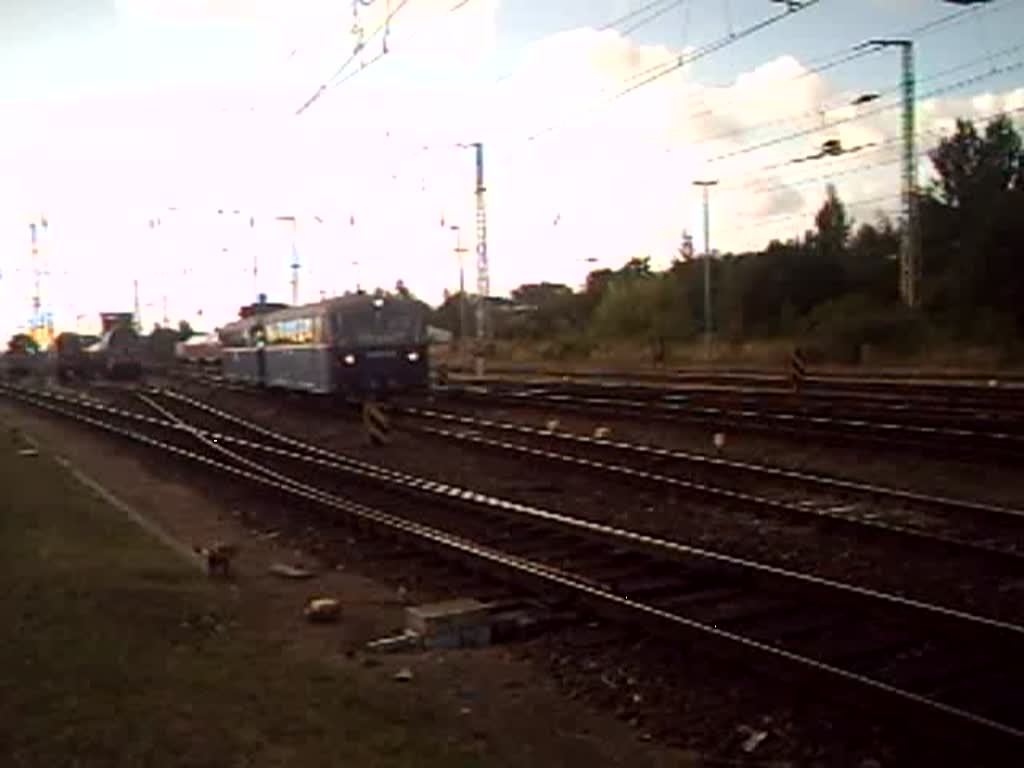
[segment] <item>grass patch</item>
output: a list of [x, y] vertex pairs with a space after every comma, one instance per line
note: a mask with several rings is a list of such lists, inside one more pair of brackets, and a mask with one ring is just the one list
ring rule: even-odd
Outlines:
[[286, 657], [271, 641], [246, 629], [239, 620], [242, 606], [79, 485], [48, 457], [19, 457], [15, 438], [5, 429], [0, 434], [0, 746], [4, 766], [152, 766], [465, 766], [483, 764], [475, 755], [447, 743], [431, 716], [378, 691], [369, 692], [349, 672]]

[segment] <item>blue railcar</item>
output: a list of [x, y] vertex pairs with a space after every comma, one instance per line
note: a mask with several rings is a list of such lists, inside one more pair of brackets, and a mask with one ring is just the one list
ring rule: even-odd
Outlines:
[[252, 316], [223, 327], [218, 333], [222, 346], [222, 373], [228, 380], [260, 386], [360, 398], [382, 396], [426, 388], [428, 384], [428, 345], [425, 310], [422, 304], [406, 298], [363, 295], [359, 294]]

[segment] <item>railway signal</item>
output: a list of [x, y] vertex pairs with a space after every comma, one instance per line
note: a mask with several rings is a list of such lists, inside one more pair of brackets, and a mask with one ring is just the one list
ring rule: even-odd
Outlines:
[[384, 445], [390, 442], [390, 419], [380, 404], [374, 401], [364, 401], [362, 405], [362, 418], [364, 429], [371, 445]]
[[805, 358], [802, 351], [799, 347], [795, 347], [791, 355], [790, 364], [790, 379], [793, 390], [797, 392], [801, 389], [806, 378], [807, 371]]

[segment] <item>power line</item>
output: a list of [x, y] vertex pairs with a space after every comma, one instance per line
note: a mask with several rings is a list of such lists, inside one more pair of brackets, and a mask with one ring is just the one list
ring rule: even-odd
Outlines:
[[[598, 104], [591, 107], [588, 111], [613, 102], [636, 90], [709, 55], [765, 29], [794, 14], [812, 7], [820, 2], [820, 0], [805, 0], [799, 5], [791, 5], [785, 10], [733, 34], [709, 43], [690, 54], [685, 53], [664, 64], [649, 68], [650, 75], [614, 94], [609, 98]], [[528, 141], [532, 141], [556, 130], [556, 126], [550, 126], [528, 137]], [[636, 76], [642, 77], [643, 72]]]
[[[781, 82], [795, 82], [812, 75], [821, 73], [871, 54], [878, 53], [880, 48], [856, 48], [850, 51], [845, 48], [810, 60], [806, 64], [806, 68], [799, 73]], [[950, 13], [943, 17], [911, 29], [900, 36], [920, 38], [932, 34], [940, 28], [967, 16], [1002, 10], [1009, 6], [974, 6]], [[653, 73], [666, 64], [662, 64], [649, 68], [643, 72], [627, 77], [624, 82]], [[687, 117], [700, 117], [712, 114], [711, 110], [706, 109], [690, 113]], [[1011, 0], [1011, 4], [1020, 0]], [[736, 100], [730, 98], [729, 103]]]
[[[754, 229], [763, 229], [788, 220], [799, 219], [816, 215], [816, 211], [802, 211], [792, 213], [780, 214], [775, 216], [762, 218], [749, 224], [730, 227], [730, 231], [746, 231]], [[888, 194], [843, 201], [844, 206], [848, 208], [861, 207], [878, 203], [901, 199], [900, 193]]]
[[[726, 152], [720, 154], [708, 159], [706, 163], [713, 163], [739, 156], [781, 144], [794, 139], [810, 135], [819, 131], [847, 124], [889, 111], [900, 106], [898, 101], [848, 117], [840, 118], [812, 129], [805, 129]], [[918, 100], [935, 97], [990, 78], [1024, 68], [1024, 61], [1017, 61], [1012, 64], [1001, 66], [984, 73], [977, 75], [940, 87], [921, 95]]]
[[[630, 26], [619, 32], [624, 35], [628, 34], [654, 21], [689, 0], [653, 0], [643, 6], [611, 20], [598, 27], [599, 31], [605, 31], [616, 28], [620, 24], [632, 21]], [[383, 50], [361, 66], [358, 70], [342, 75], [360, 51], [358, 49], [314, 95], [296, 114], [300, 114], [330, 87], [338, 87], [385, 56], [388, 50]], [[473, 0], [459, 0], [445, 12], [450, 15], [469, 4]], [[409, 0], [404, 0], [401, 4], [379, 28], [371, 35], [370, 39], [377, 35], [390, 19], [394, 17]], [[512, 70], [495, 79], [495, 85], [512, 76]]]
[[[629, 22], [639, 15], [666, 2], [666, 0], [654, 0], [639, 8], [603, 23], [594, 29], [600, 32], [614, 30], [618, 31], [620, 35], [627, 35], [655, 20], [674, 8], [686, 3], [688, 14], [690, 0], [673, 0], [670, 5], [662, 10], [655, 12], [650, 16], [635, 22], [624, 29], [617, 29], [620, 25]], [[495, 79], [494, 86], [509, 79], [515, 74], [515, 69], [510, 69]]]
[[[623, 29], [617, 29], [620, 35], [626, 36], [665, 15], [671, 11], [683, 5], [688, 0], [672, 0], [668, 4], [633, 23]], [[665, 0], [656, 0], [617, 20], [600, 28], [600, 32], [616, 28], [621, 24], [627, 22], [631, 16], [639, 16], [656, 6], [664, 4]]]
[[[331, 83], [343, 74], [359, 55], [365, 47], [365, 41], [361, 41], [354, 48], [353, 52], [331, 76], [327, 78], [296, 112], [296, 116], [300, 115], [316, 102], [326, 91]], [[390, 28], [390, 23], [411, 0], [399, 0], [398, 5], [387, 13], [383, 21], [370, 36], [370, 40], [374, 39], [378, 34]], [[470, 0], [460, 0], [456, 8], [462, 7]], [[360, 0], [361, 5], [370, 5]]]
[[[606, 99], [583, 110], [588, 112], [610, 103], [687, 65], [728, 45], [733, 42], [791, 14], [793, 10], [787, 10], [731, 37], [727, 36], [707, 44], [689, 56], [685, 54], [632, 74], [620, 81], [625, 87]], [[952, 12], [940, 18], [911, 29], [904, 33], [904, 37], [915, 36], [919, 38], [932, 34], [944, 26], [974, 15], [1001, 11], [1019, 0], [1012, 0], [1005, 6], [974, 6]], [[877, 49], [848, 50], [844, 49], [810, 60], [806, 70], [785, 81], [795, 81], [811, 75], [820, 73], [875, 53]], [[532, 141], [556, 130], [557, 126], [552, 125], [529, 136], [527, 140]], [[691, 118], [712, 115], [713, 111], [709, 109], [689, 113]], [[809, 2], [793, 9], [799, 11], [813, 4]]]
[[633, 21], [639, 17], [643, 17], [646, 13], [655, 13], [660, 15], [682, 4], [683, 0], [651, 0], [640, 7], [619, 16], [601, 24], [597, 29], [600, 31], [606, 31], [614, 29], [620, 25]]
[[[701, 139], [700, 144], [704, 144], [742, 134], [752, 130], [756, 130], [789, 123], [800, 118], [812, 117], [829, 111], [827, 107], [820, 109], [810, 110], [755, 124], [751, 126], [730, 130]], [[992, 74], [991, 62], [992, 56], [1003, 56], [1024, 50], [1024, 43], [1020, 43], [1002, 50], [946, 69], [928, 76], [917, 79], [919, 84], [936, 80], [978, 65], [988, 65]], [[896, 85], [876, 93], [876, 97], [886, 96], [900, 92], [901, 87]], [[826, 129], [828, 125], [821, 125], [817, 129]], [[893, 103], [889, 108], [896, 107], [899, 103]], [[849, 106], [849, 104], [841, 105], [837, 104], [836, 107]], [[850, 120], [855, 120], [859, 117], [855, 115]]]

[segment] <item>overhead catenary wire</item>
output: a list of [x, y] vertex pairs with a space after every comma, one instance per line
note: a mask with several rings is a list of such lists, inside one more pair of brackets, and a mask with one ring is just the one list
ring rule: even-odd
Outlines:
[[[598, 28], [601, 31], [617, 30], [621, 35], [627, 35], [660, 18], [679, 7], [683, 6], [687, 0], [657, 0], [646, 4], [640, 8], [607, 23]], [[618, 28], [623, 24], [628, 24], [625, 28]]]
[[[805, 0], [799, 6], [787, 6], [787, 10], [777, 13], [738, 32], [712, 42], [688, 54], [684, 53], [661, 65], [657, 65], [651, 69], [657, 69], [654, 73], [638, 82], [629, 85], [596, 105], [592, 105], [589, 111], [613, 102], [642, 87], [728, 46], [770, 27], [795, 14], [817, 5], [822, 0]], [[527, 141], [533, 141], [558, 129], [553, 125], [529, 136]]]
[[[898, 156], [889, 159], [870, 162], [843, 169], [793, 181], [781, 180], [769, 187], [759, 187], [759, 183], [765, 179], [757, 179], [746, 181], [740, 184], [723, 184], [719, 187], [722, 192], [755, 189], [754, 194], [764, 194], [795, 186], [801, 186], [818, 181], [827, 181], [831, 179], [855, 174], [898, 163], [902, 157]], [[984, 115], [976, 115], [971, 118], [976, 126], [985, 126], [1004, 116], [1011, 116], [1024, 113], [1024, 106], [1015, 109], [1001, 110]], [[897, 145], [902, 141], [902, 136], [888, 138], [865, 152], [877, 151]], [[916, 153], [919, 159], [927, 159], [941, 144], [934, 144]], [[926, 135], [938, 135], [936, 131], [928, 129], [917, 132], [917, 138], [922, 138]], [[840, 158], [835, 158], [831, 164], [842, 164]]]
[[[341, 76], [358, 57], [364, 48], [366, 40], [361, 39], [359, 43], [355, 46], [351, 54], [331, 76], [327, 78], [307, 100], [296, 110], [295, 115], [299, 116], [315, 103], [327, 90], [332, 82]], [[387, 12], [384, 19], [376, 28], [369, 38], [372, 40], [389, 28], [391, 22], [412, 0], [398, 0], [397, 6]], [[460, 0], [457, 7], [464, 5], [471, 0]]]
[[[803, 3], [793, 11], [786, 11], [739, 32], [733, 37], [727, 36], [706, 44], [689, 55], [685, 53], [630, 75], [618, 82], [620, 90], [582, 109], [583, 113], [590, 112], [607, 105], [692, 63], [799, 10], [803, 10], [818, 1]], [[952, 12], [942, 17], [910, 29], [903, 33], [904, 37], [921, 37], [932, 34], [945, 26], [975, 15], [999, 12], [1021, 0], [1007, 0], [1005, 4], [994, 6], [974, 6]], [[877, 49], [843, 49], [809, 61], [804, 70], [786, 81], [799, 79], [823, 72], [878, 52]], [[531, 142], [557, 130], [560, 125], [551, 125], [528, 135], [526, 141]], [[690, 113], [690, 117], [710, 116], [714, 110], [705, 109]], [[607, 89], [602, 89], [601, 94], [605, 94]]]
[[[653, 0], [643, 6], [602, 24], [598, 30], [605, 31], [617, 28], [620, 24], [631, 22], [627, 28], [618, 32], [624, 35], [633, 32], [660, 18], [675, 8], [689, 2], [689, 0]], [[296, 114], [300, 114], [306, 109], [329, 88], [339, 86], [347, 82], [382, 58], [389, 52], [384, 48], [356, 70], [345, 73], [359, 51], [347, 60], [343, 65], [300, 109]], [[446, 10], [447, 15], [458, 11], [474, 0], [459, 0]], [[495, 79], [494, 85], [513, 76], [512, 70]], [[391, 15], [392, 18], [402, 8], [398, 7]], [[380, 26], [370, 37], [373, 38], [380, 30]], [[403, 5], [410, 0], [404, 0]]]
[[[801, 130], [718, 154], [706, 160], [708, 164], [714, 163], [774, 146], [824, 130], [851, 123], [901, 107], [901, 102], [893, 102], [852, 116], [840, 118], [813, 128]], [[934, 89], [919, 96], [919, 101], [948, 93], [990, 78], [1016, 71], [1024, 67], [1024, 59], [944, 86]]]
[[[811, 110], [742, 128], [727, 131], [704, 138], [699, 143], [704, 144], [729, 138], [750, 131], [789, 123], [798, 119], [810, 117], [830, 111], [828, 107], [819, 110]], [[978, 65], [989, 65], [990, 55], [984, 56], [918, 79], [919, 84], [933, 81]], [[1003, 56], [1024, 50], [1024, 41], [996, 52], [996, 56]], [[878, 97], [899, 93], [901, 86], [894, 86], [877, 93]], [[866, 114], [857, 114], [850, 116], [849, 121], [855, 122], [863, 117], [872, 116], [879, 112], [873, 111]], [[830, 126], [826, 123], [807, 130], [812, 134], [820, 130], [827, 130]], [[760, 170], [769, 170], [791, 164], [794, 161], [788, 160]], [[996, 76], [1003, 73], [997, 68], [994, 72], [990, 67], [983, 75]], [[831, 110], [848, 108], [852, 105], [848, 104], [837, 104]], [[894, 108], [900, 104], [894, 103], [885, 108]], [[922, 98], [929, 98], [928, 93]], [[877, 110], [883, 110], [879, 106]]]

